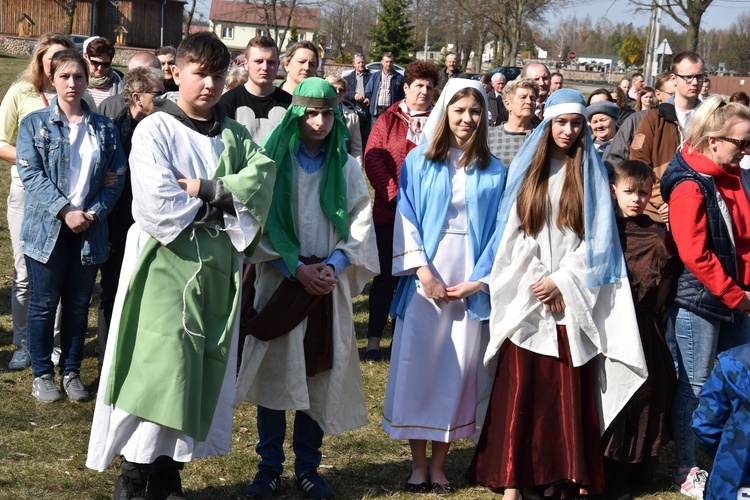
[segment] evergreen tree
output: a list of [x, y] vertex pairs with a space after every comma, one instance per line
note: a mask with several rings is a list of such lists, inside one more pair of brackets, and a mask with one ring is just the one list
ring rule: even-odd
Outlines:
[[379, 59], [380, 55], [388, 51], [393, 52], [396, 62], [407, 63], [413, 59], [409, 54], [415, 47], [413, 28], [408, 11], [409, 0], [381, 0], [376, 23], [372, 30], [372, 53], [375, 59]]

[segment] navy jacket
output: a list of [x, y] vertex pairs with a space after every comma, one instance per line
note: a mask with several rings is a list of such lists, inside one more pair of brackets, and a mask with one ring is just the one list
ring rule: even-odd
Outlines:
[[[711, 177], [699, 174], [688, 165], [678, 150], [661, 179], [661, 192], [664, 199], [668, 204], [671, 193], [678, 184], [685, 181], [695, 182], [700, 188], [704, 197], [710, 238], [709, 245], [718, 258], [727, 274], [733, 278], [737, 278], [736, 252], [732, 241], [731, 228], [727, 226], [717, 198], [719, 194]], [[702, 282], [697, 278], [683, 265], [678, 265], [676, 271], [676, 295], [674, 299], [675, 304], [700, 316], [711, 319], [732, 322], [735, 314], [714, 295], [706, 289]], [[745, 194], [750, 193], [750, 172], [742, 170], [742, 183]]]
[[[370, 99], [370, 115], [377, 115], [377, 105], [378, 91], [380, 87], [382, 78], [382, 71], [379, 71], [371, 76], [365, 88], [365, 97]], [[390, 86], [391, 99], [390, 106], [405, 98], [404, 85], [404, 77], [394, 70]]]

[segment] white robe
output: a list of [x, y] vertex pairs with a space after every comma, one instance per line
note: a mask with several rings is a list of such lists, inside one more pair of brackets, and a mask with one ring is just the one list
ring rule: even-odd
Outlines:
[[[472, 435], [475, 431], [477, 396], [477, 374], [480, 358], [481, 322], [468, 317], [465, 300], [440, 303], [426, 297], [422, 287], [418, 286], [404, 313], [404, 319], [397, 318], [396, 322], [390, 368], [383, 413], [382, 427], [392, 439], [416, 439], [448, 442]], [[434, 275], [446, 286], [453, 286], [467, 281], [472, 274], [473, 265], [468, 238], [469, 226], [467, 216], [465, 195], [466, 171], [456, 166], [460, 156], [451, 149], [451, 176], [452, 198], [434, 258], [429, 263], [421, 250], [424, 246], [419, 236], [420, 231], [398, 212], [396, 225], [412, 226], [412, 230], [395, 230], [394, 257], [393, 275], [413, 274], [418, 267], [429, 265]]]
[[[605, 431], [609, 424], [648, 376], [631, 294], [627, 277], [619, 283], [593, 288], [583, 288], [586, 265], [583, 241], [569, 229], [559, 230], [555, 224], [564, 178], [562, 163], [553, 161], [550, 169], [549, 192], [551, 209], [548, 213], [548, 221], [537, 235], [527, 236], [522, 229], [516, 203], [511, 208], [511, 212], [497, 252], [490, 279], [490, 289], [492, 309], [490, 320], [490, 341], [483, 361], [489, 370], [505, 339], [520, 347], [542, 355], [558, 357], [557, 324], [566, 325], [573, 365], [578, 367], [592, 360], [596, 361], [599, 390], [597, 395], [601, 432]], [[560, 290], [565, 303], [565, 312], [556, 314], [545, 311], [544, 304], [534, 296], [531, 287], [545, 277], [551, 278]]]
[[[89, 468], [104, 471], [116, 456], [122, 455], [129, 461], [137, 463], [152, 463], [158, 456], [165, 455], [179, 462], [187, 462], [195, 458], [229, 453], [231, 446], [236, 349], [239, 326], [239, 314], [234, 330], [227, 366], [211, 428], [205, 441], [200, 442], [178, 431], [146, 420], [103, 402], [116, 343], [125, 293], [141, 251], [149, 236], [164, 244], [171, 242], [190, 225], [203, 202], [187, 194], [176, 182], [182, 178], [211, 178], [224, 147], [221, 136], [210, 138], [190, 129], [165, 112], [158, 112], [144, 119], [135, 130], [130, 160], [135, 224], [129, 230], [97, 397], [86, 464]], [[235, 197], [236, 215], [224, 214], [225, 229], [238, 253], [250, 244], [260, 229], [259, 224]]]
[[[293, 157], [293, 207], [295, 228], [300, 242], [300, 255], [327, 258], [336, 249], [343, 251], [351, 265], [337, 276], [338, 283], [333, 291], [333, 369], [310, 377], [306, 376], [303, 342], [307, 323], [306, 319], [287, 334], [270, 341], [261, 341], [251, 335], [246, 338], [237, 386], [235, 405], [239, 406], [244, 401], [277, 410], [304, 410], [317, 422], [325, 433], [335, 434], [367, 424], [367, 415], [353, 320], [352, 299], [360, 293], [368, 281], [380, 271], [372, 221], [370, 196], [361, 169], [355, 159], [350, 156], [344, 168], [350, 223], [350, 235], [348, 241], [343, 240], [320, 207], [319, 196], [323, 168], [312, 174], [302, 172]], [[283, 273], [265, 261], [279, 258], [265, 234], [251, 259], [257, 266], [255, 309], [261, 311], [285, 277]]]

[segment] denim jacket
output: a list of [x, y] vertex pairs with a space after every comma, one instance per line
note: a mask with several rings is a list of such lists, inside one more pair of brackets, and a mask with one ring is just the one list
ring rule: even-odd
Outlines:
[[[20, 123], [17, 140], [17, 160], [19, 175], [26, 191], [25, 211], [21, 232], [21, 251], [27, 256], [43, 263], [47, 262], [54, 248], [63, 222], [57, 215], [69, 202], [68, 197], [70, 171], [69, 164], [70, 152], [69, 129], [59, 112], [55, 97], [48, 107], [28, 114]], [[125, 181], [126, 161], [120, 144], [118, 132], [109, 118], [90, 112], [86, 103], [82, 102], [86, 119], [95, 133], [100, 155], [91, 175], [89, 190], [84, 211], [94, 212], [98, 220], [92, 223], [81, 235], [81, 261], [83, 265], [97, 265], [107, 260], [109, 251], [108, 229], [106, 219], [123, 189]], [[119, 176], [117, 183], [110, 187], [103, 187], [105, 170], [110, 170]]]

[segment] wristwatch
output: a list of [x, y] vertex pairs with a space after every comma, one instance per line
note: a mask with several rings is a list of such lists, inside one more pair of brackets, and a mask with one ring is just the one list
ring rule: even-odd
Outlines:
[[92, 216], [94, 221], [96, 222], [100, 221], [100, 220], [97, 214], [94, 210], [90, 209], [86, 211], [86, 213]]

